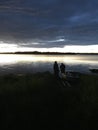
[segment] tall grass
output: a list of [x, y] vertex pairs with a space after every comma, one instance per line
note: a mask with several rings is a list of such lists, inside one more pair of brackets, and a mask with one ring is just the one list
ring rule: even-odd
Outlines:
[[81, 75], [78, 84], [77, 83], [71, 83], [71, 87], [65, 86], [65, 87], [56, 79], [55, 79], [54, 75], [48, 72], [43, 72], [45, 73], [41, 73], [22, 75], [11, 75], [1, 76], [0, 79], [0, 106], [1, 128], [9, 129], [16, 129], [20, 128], [23, 129], [44, 128], [65, 129], [73, 129], [71, 128], [80, 129], [84, 129], [82, 130], [93, 128], [91, 129], [95, 129], [98, 128], [97, 126], [98, 108], [98, 76], [90, 75]]

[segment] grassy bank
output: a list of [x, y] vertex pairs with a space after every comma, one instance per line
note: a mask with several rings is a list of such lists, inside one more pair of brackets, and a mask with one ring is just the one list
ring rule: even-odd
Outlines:
[[42, 128], [59, 129], [67, 129], [72, 128], [86, 130], [91, 128], [94, 129], [98, 128], [97, 124], [98, 112], [98, 76], [90, 75], [80, 75], [80, 79], [78, 83], [77, 82], [71, 83], [71, 87], [67, 87], [62, 86], [60, 82], [50, 73], [49, 72], [46, 72], [42, 73], [22, 75], [12, 75], [0, 76], [0, 113], [1, 123], [0, 127], [8, 129], [9, 128], [14, 130], [19, 128], [24, 129]]

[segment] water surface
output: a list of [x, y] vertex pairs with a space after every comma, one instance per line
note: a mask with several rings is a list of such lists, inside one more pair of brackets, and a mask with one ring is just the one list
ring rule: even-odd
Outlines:
[[33, 73], [47, 71], [53, 72], [53, 65], [54, 61], [57, 61], [59, 65], [62, 63], [64, 63], [66, 66], [66, 70], [69, 71], [75, 71], [83, 73], [90, 73], [89, 68], [98, 68], [98, 55], [35, 55], [19, 54], [0, 54], [0, 74], [17, 73]]

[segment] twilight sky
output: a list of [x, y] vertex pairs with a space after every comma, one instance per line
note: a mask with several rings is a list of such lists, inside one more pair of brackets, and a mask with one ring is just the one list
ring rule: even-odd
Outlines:
[[98, 0], [0, 0], [0, 49], [6, 51], [8, 47], [11, 52], [11, 48], [17, 51], [26, 50], [27, 47], [27, 51], [31, 49], [31, 50], [36, 49], [38, 48], [40, 51], [40, 47], [44, 52], [45, 47], [49, 51], [50, 48], [53, 51], [58, 51], [58, 47], [60, 52], [61, 51], [74, 51], [78, 52], [78, 49], [81, 48], [79, 51], [82, 52], [82, 48], [87, 52], [98, 52]]

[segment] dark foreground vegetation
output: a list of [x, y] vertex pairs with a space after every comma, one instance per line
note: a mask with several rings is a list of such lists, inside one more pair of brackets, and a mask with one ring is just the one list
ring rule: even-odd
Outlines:
[[45, 73], [39, 73], [31, 75], [32, 74], [22, 75], [12, 75], [0, 76], [0, 116], [1, 120], [0, 129], [5, 128], [6, 130], [9, 129], [14, 129], [12, 130], [21, 129], [25, 130], [24, 129], [28, 130], [33, 129], [53, 129], [55, 130], [60, 129], [60, 130], [65, 129], [63, 130], [70, 129], [76, 129], [81, 130], [94, 129], [92, 130], [98, 129], [98, 80], [98, 76], [90, 75], [80, 75], [80, 78], [78, 82], [71, 82], [71, 87], [65, 86], [65, 87], [60, 84], [51, 73], [47, 72], [43, 72]]

